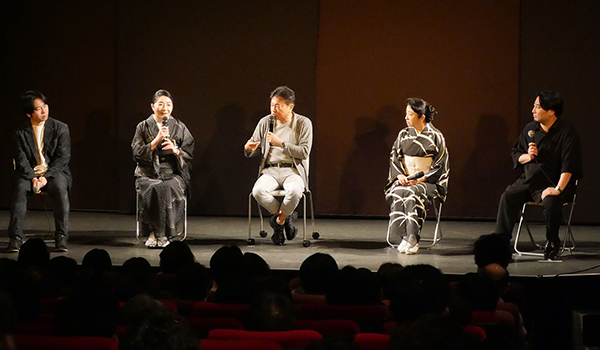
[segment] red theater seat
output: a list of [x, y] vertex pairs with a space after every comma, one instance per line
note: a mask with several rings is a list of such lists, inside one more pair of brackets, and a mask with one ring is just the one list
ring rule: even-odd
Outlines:
[[78, 350], [82, 349], [89, 350], [118, 350], [118, 342], [112, 339], [99, 337], [49, 337], [41, 336], [15, 335], [14, 337], [15, 345], [18, 350]]
[[303, 348], [315, 341], [319, 341], [323, 338], [318, 332], [310, 330], [298, 330], [274, 332], [262, 332], [239, 330], [218, 329], [210, 331], [208, 337], [210, 339], [225, 339], [232, 340], [255, 339], [273, 341], [277, 343], [282, 347], [287, 349], [292, 348]]
[[231, 349], [240, 350], [281, 350], [283, 349], [277, 342], [265, 340], [257, 339], [231, 340], [215, 339], [201, 339], [200, 343], [202, 350], [233, 350]]
[[207, 338], [208, 334], [211, 330], [218, 329], [230, 329], [241, 330], [243, 329], [243, 325], [238, 319], [226, 317], [190, 317], [187, 319], [191, 329], [195, 331], [199, 338]]
[[360, 332], [359, 325], [355, 321], [349, 320], [317, 320], [297, 319], [295, 323], [295, 329], [300, 330], [313, 330], [318, 332], [324, 337], [349, 336], [354, 336]]
[[389, 346], [390, 340], [390, 336], [385, 334], [369, 333], [363, 333], [356, 335], [355, 340], [361, 350], [387, 350]]
[[197, 302], [192, 305], [189, 316], [192, 317], [230, 317], [234, 318], [241, 319], [246, 315], [249, 308], [249, 304], [224, 304], [209, 302]]

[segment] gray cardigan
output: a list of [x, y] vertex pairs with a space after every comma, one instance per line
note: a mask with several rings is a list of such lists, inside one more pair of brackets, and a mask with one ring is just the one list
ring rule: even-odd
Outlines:
[[[309, 167], [309, 157], [312, 146], [313, 134], [312, 121], [306, 117], [293, 112], [292, 130], [293, 134], [292, 139], [285, 143], [283, 153], [291, 157], [299, 174], [303, 180], [305, 185], [305, 190], [309, 189], [308, 183]], [[258, 176], [260, 176], [264, 167], [267, 155], [271, 146], [266, 140], [269, 122], [269, 114], [259, 120], [252, 137], [254, 141], [260, 141], [260, 147], [249, 153], [244, 151], [246, 157], [253, 157], [262, 154], [262, 158], [259, 170]]]

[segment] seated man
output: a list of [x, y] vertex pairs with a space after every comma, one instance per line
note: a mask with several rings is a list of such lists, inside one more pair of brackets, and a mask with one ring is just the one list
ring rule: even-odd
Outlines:
[[22, 225], [25, 218], [27, 207], [27, 199], [32, 193], [39, 194], [44, 190], [50, 195], [54, 203], [55, 233], [56, 250], [60, 252], [66, 252], [69, 226], [69, 200], [68, 196], [72, 181], [69, 165], [71, 154], [71, 143], [68, 126], [64, 123], [49, 117], [49, 109], [46, 98], [43, 94], [37, 91], [27, 91], [22, 97], [22, 107], [29, 120], [16, 130], [14, 136], [14, 161], [15, 165], [13, 197], [10, 204], [10, 220], [8, 231], [10, 242], [7, 248], [7, 252], [18, 252], [23, 242], [23, 234]]
[[544, 219], [546, 223], [546, 243], [544, 251], [544, 259], [553, 259], [557, 257], [561, 248], [559, 237], [559, 230], [562, 219], [562, 205], [573, 198], [576, 180], [582, 177], [582, 166], [580, 141], [577, 133], [573, 126], [560, 117], [563, 111], [563, 101], [558, 93], [551, 91], [541, 91], [536, 97], [532, 111], [534, 121], [526, 125], [512, 148], [512, 157], [516, 168], [523, 168], [523, 173], [516, 182], [509, 186], [501, 196], [496, 223], [496, 232], [510, 241], [513, 228], [523, 204], [528, 201], [534, 201], [542, 204]]
[[[298, 215], [294, 211], [299, 202], [304, 190], [308, 188], [308, 180], [309, 158], [312, 142], [313, 133], [311, 120], [306, 117], [293, 112], [295, 100], [295, 92], [284, 85], [275, 89], [270, 95], [271, 101], [270, 108], [271, 114], [262, 118], [257, 125], [253, 134], [244, 147], [246, 157], [251, 157], [263, 154], [259, 171], [259, 177], [254, 186], [252, 193], [257, 202], [273, 215], [270, 222], [274, 230], [272, 238], [273, 243], [277, 245], [283, 245], [286, 237], [289, 241], [296, 236], [297, 230], [293, 225]], [[281, 203], [269, 193], [282, 187], [286, 193]], [[285, 238], [283, 234], [285, 229]]]

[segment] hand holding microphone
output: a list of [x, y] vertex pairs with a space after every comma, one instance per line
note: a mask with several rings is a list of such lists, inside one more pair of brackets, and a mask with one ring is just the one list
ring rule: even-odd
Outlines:
[[535, 132], [534, 130], [529, 130], [528, 132], [528, 136], [531, 140], [532, 141], [528, 143], [528, 149], [527, 153], [530, 157], [533, 161], [537, 155], [538, 157], [538, 149], [536, 143], [534, 142]]

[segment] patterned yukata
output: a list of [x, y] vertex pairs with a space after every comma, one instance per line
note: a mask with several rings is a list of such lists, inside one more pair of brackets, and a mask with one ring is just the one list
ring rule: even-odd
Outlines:
[[[390, 209], [389, 236], [400, 243], [403, 239], [412, 244], [418, 243], [422, 227], [426, 217], [426, 203], [437, 197], [443, 202], [446, 197], [449, 174], [449, 158], [444, 137], [431, 123], [427, 123], [424, 129], [419, 134], [414, 127], [408, 127], [400, 131], [398, 136], [392, 147], [390, 155], [390, 165], [388, 179], [388, 184], [385, 196]], [[401, 174], [408, 176], [418, 172], [423, 171], [427, 180], [416, 185], [408, 186], [402, 186], [397, 180], [397, 176]]]

